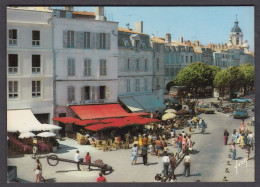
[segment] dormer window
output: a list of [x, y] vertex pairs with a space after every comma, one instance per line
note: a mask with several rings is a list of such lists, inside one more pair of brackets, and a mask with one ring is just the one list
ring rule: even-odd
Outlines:
[[147, 48], [146, 42], [143, 40], [142, 39], [141, 44], [142, 48]]
[[135, 47], [138, 48], [139, 48], [140, 44], [140, 40], [135, 40]]

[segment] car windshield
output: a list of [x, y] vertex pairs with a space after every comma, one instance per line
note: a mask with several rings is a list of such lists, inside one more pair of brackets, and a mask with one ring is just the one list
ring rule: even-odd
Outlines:
[[204, 108], [210, 108], [206, 105], [202, 105], [199, 107]]
[[238, 109], [237, 112], [246, 112], [246, 110], [242, 109]]

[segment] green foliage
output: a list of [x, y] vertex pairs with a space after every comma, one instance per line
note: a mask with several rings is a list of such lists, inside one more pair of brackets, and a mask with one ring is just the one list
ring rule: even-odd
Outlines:
[[249, 64], [243, 64], [239, 66], [240, 71], [243, 73], [244, 77], [244, 82], [243, 80], [244, 86], [254, 86], [254, 66], [253, 66]]

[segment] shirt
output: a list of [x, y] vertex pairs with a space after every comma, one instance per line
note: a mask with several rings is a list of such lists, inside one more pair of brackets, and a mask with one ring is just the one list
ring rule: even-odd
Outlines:
[[186, 155], [183, 160], [184, 163], [188, 163], [187, 162], [191, 164], [191, 157], [188, 155]]
[[178, 142], [182, 142], [182, 137], [180, 135], [178, 138]]
[[97, 180], [97, 182], [106, 182], [106, 178], [102, 176], [103, 177], [98, 177]]
[[164, 156], [162, 159], [163, 162], [165, 163], [169, 163], [170, 161], [169, 156]]
[[91, 157], [92, 156], [89, 155], [85, 156], [85, 162], [88, 164], [92, 163], [91, 162]]
[[147, 155], [147, 153], [148, 147], [144, 147], [143, 145], [142, 150], [142, 154], [143, 156]]
[[80, 157], [79, 153], [75, 153], [74, 160], [75, 162], [79, 162], [80, 161]]

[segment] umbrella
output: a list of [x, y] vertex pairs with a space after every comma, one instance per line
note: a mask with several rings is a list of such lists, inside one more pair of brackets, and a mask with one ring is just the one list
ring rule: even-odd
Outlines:
[[176, 110], [172, 109], [168, 109], [164, 112], [167, 113], [172, 113], [176, 114], [178, 112]]
[[167, 113], [163, 115], [162, 118], [163, 121], [169, 120], [174, 118], [177, 116], [173, 113]]
[[36, 136], [34, 133], [28, 132], [24, 132], [26, 133], [21, 133], [19, 136], [19, 138], [23, 139], [24, 138], [28, 138]]
[[45, 131], [52, 130], [59, 130], [62, 128], [56, 125], [48, 124], [42, 124], [43, 131], [44, 129]]
[[49, 132], [43, 132], [36, 135], [39, 137], [52, 137], [56, 136], [56, 134]]

